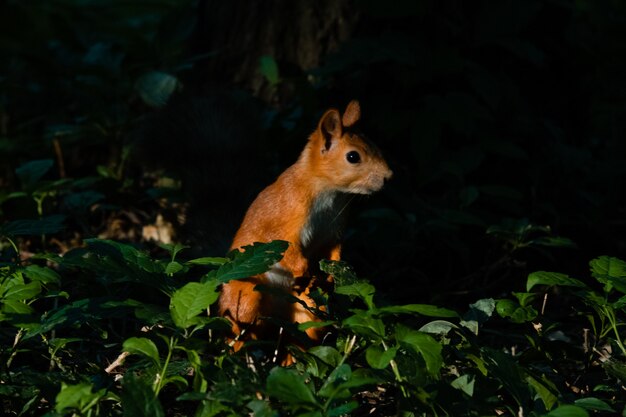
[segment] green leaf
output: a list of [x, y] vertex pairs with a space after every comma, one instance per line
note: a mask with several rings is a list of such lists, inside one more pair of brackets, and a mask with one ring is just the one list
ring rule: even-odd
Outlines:
[[66, 217], [62, 215], [53, 215], [34, 220], [28, 219], [12, 221], [0, 227], [0, 235], [11, 236], [34, 235], [54, 234], [64, 229], [63, 223]]
[[584, 283], [565, 274], [553, 272], [537, 271], [529, 274], [527, 281], [526, 290], [529, 291], [536, 285], [559, 286], [566, 286], [582, 288], [587, 287]]
[[537, 317], [538, 313], [532, 306], [522, 307], [517, 303], [512, 300], [508, 299], [497, 300], [496, 306], [496, 310], [499, 315], [504, 318], [510, 318], [512, 322], [517, 323], [522, 323], [534, 320]]
[[606, 256], [602, 256], [597, 258], [590, 261], [590, 266], [593, 276], [626, 277], [626, 262], [620, 259], [613, 257]]
[[491, 317], [495, 309], [495, 301], [492, 299], [482, 299], [470, 305], [470, 310], [463, 316], [463, 320], [459, 323], [463, 326], [471, 330], [474, 334], [478, 334], [479, 327]]
[[[217, 400], [203, 400], [198, 407], [195, 412], [194, 417], [213, 417], [223, 415], [222, 413], [224, 413], [230, 410], [230, 408], [222, 404]], [[189, 393], [181, 395], [178, 399], [181, 400], [186, 400]], [[259, 417], [266, 416], [263, 414], [259, 414]], [[264, 403], [265, 401], [256, 400]], [[203, 397], [206, 397], [206, 394], [203, 394]], [[274, 417], [270, 415], [269, 417]]]
[[498, 350], [487, 348], [482, 349], [484, 360], [484, 365], [488, 370], [492, 377], [499, 381], [515, 400], [520, 407], [530, 402], [532, 397], [530, 389], [526, 380], [526, 374], [511, 356]]
[[219, 293], [217, 290], [219, 283], [215, 281], [209, 281], [204, 283], [191, 282], [176, 291], [173, 295], [170, 301], [170, 313], [174, 322], [177, 327], [185, 329], [201, 322], [197, 316], [203, 312], [218, 299]]
[[529, 245], [538, 246], [548, 247], [571, 248], [577, 248], [576, 243], [570, 239], [564, 237], [554, 236], [546, 236], [533, 239], [528, 242]]
[[335, 289], [335, 293], [345, 295], [352, 297], [357, 297], [362, 299], [365, 303], [369, 309], [374, 309], [373, 297], [375, 292], [375, 288], [371, 284], [364, 282], [360, 282], [349, 285], [340, 286]]
[[466, 374], [457, 378], [450, 383], [451, 386], [462, 391], [469, 396], [472, 397], [474, 392], [475, 380], [475, 376]]
[[[279, 416], [278, 412], [271, 409], [270, 405], [267, 401], [255, 399], [245, 405], [254, 413], [252, 415], [255, 417], [277, 417]], [[225, 407], [224, 409], [219, 411], [228, 411]], [[198, 417], [204, 417], [203, 415]]]
[[139, 94], [145, 104], [154, 107], [162, 107], [166, 104], [173, 93], [181, 87], [179, 80], [174, 76], [170, 74], [158, 71], [151, 71], [139, 77], [135, 84], [135, 89]]
[[539, 295], [539, 294], [532, 292], [512, 292], [512, 293], [517, 299], [520, 305], [524, 307], [528, 306], [528, 305], [536, 299]]
[[18, 167], [15, 171], [21, 182], [23, 188], [26, 189], [32, 188], [53, 166], [53, 160], [49, 159], [42, 160], [36, 160], [25, 163]]
[[41, 285], [39, 281], [34, 281], [27, 284], [20, 284], [12, 286], [3, 294], [3, 298], [7, 300], [14, 300], [18, 301], [29, 300], [35, 297], [40, 294], [41, 290]]
[[351, 395], [348, 389], [341, 385], [351, 379], [352, 371], [349, 365], [344, 363], [333, 370], [319, 390], [318, 395], [325, 398], [347, 398]]
[[269, 243], [257, 243], [243, 248], [244, 252], [234, 251], [229, 255], [234, 257], [231, 261], [223, 265], [216, 271], [212, 271], [208, 275], [209, 279], [215, 277], [221, 282], [225, 283], [231, 280], [236, 279], [246, 278], [266, 272], [276, 263], [282, 259], [284, 253], [288, 247], [288, 242], [277, 240]]
[[278, 65], [273, 57], [266, 55], [264, 55], [259, 58], [259, 69], [261, 73], [272, 86], [278, 84], [280, 80], [279, 73]]
[[24, 274], [29, 278], [34, 281], [39, 281], [45, 284], [52, 283], [60, 284], [60, 277], [58, 273], [50, 268], [46, 267], [42, 267], [38, 265], [28, 265], [24, 270]]
[[589, 417], [589, 414], [582, 408], [572, 405], [562, 405], [546, 414], [543, 414], [542, 417]]
[[320, 359], [330, 366], [335, 367], [341, 362], [342, 356], [336, 349], [330, 346], [325, 346], [315, 346], [309, 349], [308, 353], [313, 355]]
[[229, 260], [228, 258], [218, 257], [201, 257], [203, 258], [198, 258], [187, 261], [186, 260], [186, 264], [195, 265], [205, 265], [220, 266], [226, 264]]
[[351, 330], [359, 335], [375, 340], [380, 340], [384, 338], [386, 333], [384, 324], [382, 320], [373, 317], [365, 311], [361, 310], [355, 314], [343, 320], [342, 325]]
[[167, 265], [165, 269], [165, 273], [169, 275], [172, 275], [184, 269], [183, 265], [175, 261], [170, 261]]
[[104, 388], [96, 392], [92, 392], [92, 384], [84, 382], [74, 385], [68, 385], [62, 381], [60, 392], [57, 394], [56, 399], [55, 410], [60, 413], [71, 409], [79, 410], [81, 414], [87, 411], [97, 403], [99, 399], [103, 397], [106, 391]]
[[160, 364], [160, 359], [157, 347], [156, 346], [153, 341], [147, 338], [132, 337], [125, 340], [123, 344], [123, 350], [128, 352], [132, 354], [137, 354], [145, 356], [149, 358], [156, 364]]
[[123, 379], [121, 402], [124, 417], [166, 417], [163, 408], [151, 387], [151, 383], [145, 378], [141, 378], [137, 376], [132, 372], [126, 372]]
[[605, 256], [602, 256], [591, 261], [590, 264], [592, 275], [601, 283], [605, 284], [607, 292], [614, 288], [623, 293], [626, 293], [626, 262], [617, 258]]
[[366, 353], [366, 358], [367, 362], [372, 368], [377, 369], [382, 369], [386, 368], [389, 364], [395, 357], [397, 351], [397, 347], [393, 347], [385, 350], [381, 347], [377, 345], [372, 345], [367, 348]]
[[586, 410], [597, 411], [616, 412], [611, 406], [604, 401], [594, 397], [589, 397], [585, 398], [581, 398], [574, 401], [574, 404]]
[[21, 301], [5, 299], [1, 302], [2, 307], [2, 311], [5, 313], [23, 315], [34, 313], [35, 310], [29, 305]]
[[339, 261], [321, 260], [319, 263], [320, 269], [324, 272], [334, 277], [337, 287], [345, 286], [359, 281], [353, 269], [350, 265], [345, 262]]
[[63, 201], [68, 210], [75, 212], [85, 212], [91, 207], [99, 201], [103, 200], [105, 197], [105, 195], [94, 191], [84, 191], [82, 192], [74, 192], [66, 196]]
[[432, 334], [445, 335], [452, 329], [458, 329], [458, 326], [450, 322], [442, 320], [434, 320], [424, 325], [418, 330], [421, 332], [428, 333]]
[[543, 402], [546, 410], [550, 410], [557, 402], [560, 394], [554, 383], [550, 381], [544, 376], [540, 380], [530, 375], [527, 375], [526, 380], [533, 388], [537, 394]]
[[431, 375], [437, 379], [439, 378], [439, 371], [443, 364], [443, 359], [441, 353], [442, 349], [442, 345], [431, 336], [425, 333], [413, 330], [402, 325], [396, 325], [395, 334], [396, 339], [399, 343], [403, 343], [407, 345], [422, 356], [426, 364], [426, 368]]
[[267, 378], [266, 385], [268, 395], [286, 403], [294, 405], [301, 405], [311, 409], [321, 409], [321, 405], [319, 404], [309, 386], [304, 382], [304, 378], [294, 369], [290, 369], [279, 367], [273, 368]]
[[179, 252], [185, 249], [190, 248], [190, 246], [184, 245], [178, 242], [174, 244], [163, 243], [159, 244], [160, 247], [167, 250], [172, 258], [173, 260], [177, 256]]
[[376, 310], [376, 313], [380, 313], [399, 314], [403, 313], [410, 314], [417, 314], [432, 317], [439, 317], [454, 318], [460, 316], [455, 311], [431, 305], [423, 304], [407, 304], [409, 305], [395, 306], [383, 307]]
[[327, 417], [337, 417], [350, 415], [350, 412], [355, 410], [359, 407], [359, 403], [356, 401], [350, 401], [350, 402], [343, 404], [331, 409], [327, 413]]

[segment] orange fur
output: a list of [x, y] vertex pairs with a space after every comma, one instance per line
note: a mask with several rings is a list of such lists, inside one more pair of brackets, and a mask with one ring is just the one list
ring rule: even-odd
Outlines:
[[[284, 240], [290, 244], [281, 261], [265, 274], [224, 284], [219, 303], [219, 312], [231, 321], [235, 341], [233, 346], [236, 351], [243, 345], [240, 336], [244, 330], [250, 339], [270, 337], [273, 330], [261, 317], [274, 317], [299, 323], [319, 320], [313, 313], [297, 303], [289, 303], [280, 297], [254, 290], [257, 284], [273, 286], [297, 297], [312, 309], [318, 307], [309, 295], [313, 289], [324, 288], [324, 281], [333, 278], [319, 276], [318, 262], [322, 259], [339, 260], [341, 251], [340, 238], [345, 210], [350, 194], [369, 194], [379, 190], [392, 174], [381, 154], [375, 146], [351, 130], [361, 116], [359, 102], [351, 101], [342, 117], [338, 110], [330, 109], [324, 114], [296, 163], [284, 171], [275, 182], [261, 192], [249, 208], [231, 246], [233, 250], [257, 242]], [[318, 342], [322, 336], [320, 329], [307, 329], [308, 337]], [[304, 277], [309, 280], [305, 288], [298, 291], [294, 286], [296, 278]], [[358, 161], [354, 162], [354, 152], [358, 153]], [[352, 163], [347, 157], [352, 152]]]

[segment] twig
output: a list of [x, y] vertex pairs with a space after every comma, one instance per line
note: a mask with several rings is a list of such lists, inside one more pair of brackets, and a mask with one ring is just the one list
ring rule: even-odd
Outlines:
[[122, 365], [125, 359], [129, 354], [129, 352], [124, 351], [118, 356], [116, 360], [109, 365], [105, 370], [105, 372], [109, 374], [113, 372], [118, 366]]

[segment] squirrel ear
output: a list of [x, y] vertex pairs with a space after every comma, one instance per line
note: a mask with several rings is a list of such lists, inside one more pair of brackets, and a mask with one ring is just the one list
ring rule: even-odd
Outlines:
[[360, 105], [357, 100], [353, 100], [349, 102], [343, 116], [342, 121], [343, 127], [350, 127], [354, 125], [360, 118], [361, 113], [360, 109]]
[[318, 128], [324, 140], [324, 144], [326, 151], [330, 148], [333, 138], [337, 138], [341, 137], [342, 133], [342, 127], [340, 115], [338, 110], [334, 109], [330, 109], [323, 115], [320, 121]]

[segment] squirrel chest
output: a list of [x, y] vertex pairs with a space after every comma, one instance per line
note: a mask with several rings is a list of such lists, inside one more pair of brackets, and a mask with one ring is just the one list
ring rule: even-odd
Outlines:
[[346, 194], [337, 192], [328, 192], [320, 195], [313, 200], [307, 219], [299, 235], [302, 251], [305, 257], [309, 259], [314, 259], [318, 256], [325, 256], [324, 252], [328, 253], [330, 247], [334, 246], [340, 240], [345, 221], [345, 217], [346, 209], [349, 199]]

